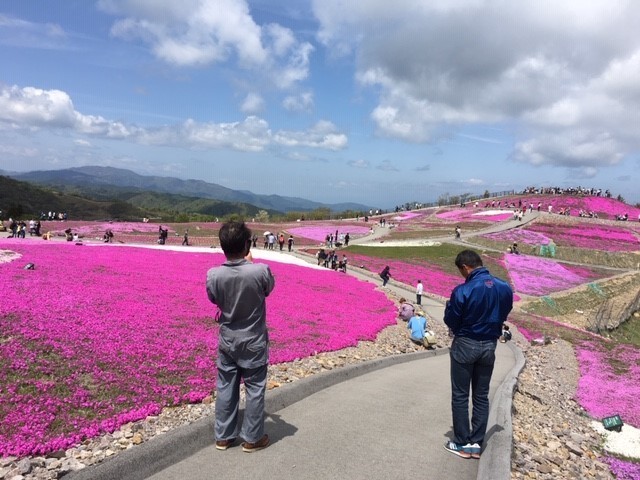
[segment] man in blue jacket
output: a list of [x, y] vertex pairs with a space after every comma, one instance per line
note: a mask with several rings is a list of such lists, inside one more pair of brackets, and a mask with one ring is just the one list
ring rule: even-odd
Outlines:
[[[489, 410], [488, 398], [490, 382], [494, 366], [497, 341], [502, 332], [502, 324], [506, 321], [513, 304], [513, 291], [507, 283], [491, 275], [476, 252], [465, 249], [456, 256], [455, 263], [461, 274], [466, 279], [464, 283], [454, 288], [445, 309], [444, 320], [454, 338], [450, 351], [452, 398], [452, 410], [454, 438], [445, 444], [445, 449], [463, 458], [479, 458], [487, 426]], [[473, 409], [470, 427], [468, 410], [470, 387], [472, 391], [472, 399]]]

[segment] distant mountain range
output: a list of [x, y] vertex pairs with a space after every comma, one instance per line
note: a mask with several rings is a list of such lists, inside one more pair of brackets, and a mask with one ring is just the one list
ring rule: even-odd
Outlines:
[[283, 212], [298, 211], [310, 211], [320, 208], [328, 208], [333, 211], [339, 212], [348, 210], [361, 211], [369, 210], [370, 206], [354, 203], [325, 204], [300, 198], [275, 195], [260, 195], [247, 191], [233, 190], [217, 184], [196, 180], [186, 180], [170, 177], [140, 175], [129, 170], [110, 167], [92, 166], [85, 166], [58, 170], [34, 171], [23, 173], [0, 172], [5, 175], [18, 180], [54, 188], [67, 193], [83, 194], [97, 199], [108, 199], [126, 192], [152, 192], [249, 204], [266, 210]]

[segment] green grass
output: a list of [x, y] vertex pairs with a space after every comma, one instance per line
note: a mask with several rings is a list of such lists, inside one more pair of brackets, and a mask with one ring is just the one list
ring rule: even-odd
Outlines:
[[[598, 250], [569, 247], [557, 246], [556, 249], [555, 259], [563, 261], [583, 264], [621, 269], [637, 269], [640, 264], [640, 254], [632, 252], [613, 252]], [[477, 236], [469, 239], [472, 243], [492, 249], [501, 251], [505, 251], [509, 242], [491, 240], [481, 236]], [[539, 255], [539, 246], [520, 244], [520, 249], [523, 254]]]
[[384, 237], [384, 241], [405, 240], [427, 240], [433, 238], [437, 238], [449, 236], [453, 238], [453, 234], [451, 228], [444, 229], [442, 228], [437, 229], [404, 231], [391, 230], [388, 235]]
[[622, 291], [637, 291], [640, 287], [640, 275], [634, 275], [622, 279], [610, 280], [602, 280], [597, 282], [593, 282], [593, 289], [587, 286], [583, 289], [575, 290], [569, 293], [564, 294], [561, 292], [547, 297], [543, 297], [529, 302], [522, 308], [528, 313], [548, 317], [553, 317], [560, 316], [572, 313], [576, 310], [587, 311], [596, 309], [607, 300], [615, 297]]
[[616, 329], [606, 333], [605, 336], [612, 339], [617, 343], [622, 343], [634, 345], [640, 348], [640, 317], [636, 317], [632, 316], [629, 320], [623, 323]]
[[518, 327], [527, 329], [531, 332], [538, 333], [550, 338], [560, 338], [574, 345], [589, 340], [593, 340], [593, 337], [583, 330], [566, 327], [550, 321], [546, 318], [538, 316], [529, 315], [525, 313], [517, 312], [512, 312], [509, 317], [509, 322], [513, 322]]

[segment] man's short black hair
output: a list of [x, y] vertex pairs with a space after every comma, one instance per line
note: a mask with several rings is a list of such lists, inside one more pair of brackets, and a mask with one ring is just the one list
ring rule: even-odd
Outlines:
[[456, 257], [455, 261], [455, 265], [460, 269], [465, 265], [474, 269], [483, 266], [483, 263], [481, 258], [475, 251], [471, 250], [462, 250]]
[[244, 222], [230, 221], [222, 225], [219, 231], [220, 246], [227, 257], [232, 256], [243, 256], [247, 253], [252, 234], [251, 231]]

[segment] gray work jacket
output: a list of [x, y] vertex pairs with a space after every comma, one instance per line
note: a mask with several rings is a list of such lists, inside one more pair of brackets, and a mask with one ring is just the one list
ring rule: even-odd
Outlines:
[[254, 368], [268, 363], [268, 336], [266, 320], [266, 298], [274, 288], [275, 280], [267, 264], [253, 263], [243, 259], [227, 261], [219, 267], [208, 270], [206, 286], [208, 298], [219, 308], [219, 349], [229, 356], [242, 368]]

